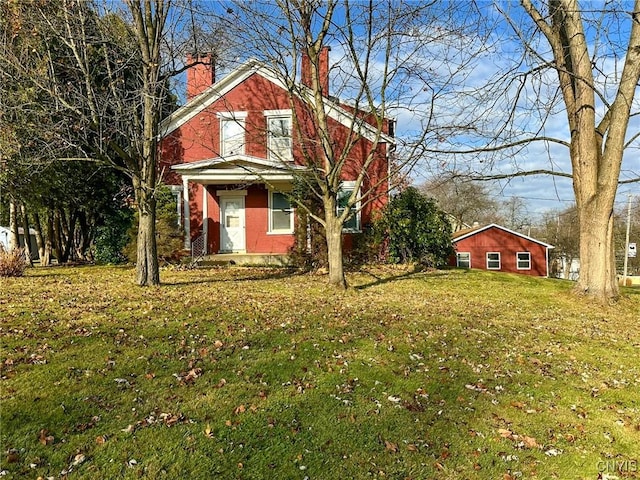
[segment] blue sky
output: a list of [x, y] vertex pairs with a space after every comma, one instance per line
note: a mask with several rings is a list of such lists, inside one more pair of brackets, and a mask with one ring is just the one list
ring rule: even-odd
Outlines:
[[[507, 69], [514, 67], [521, 57], [521, 44], [505, 20], [505, 12], [519, 25], [543, 57], [549, 58], [547, 43], [532, 35], [531, 24], [524, 15], [517, 2], [503, 2], [479, 2], [481, 22], [463, 9], [470, 7], [463, 2], [436, 2], [438, 11], [424, 21], [407, 19], [402, 27], [411, 31], [415, 39], [398, 46], [396, 53], [401, 62], [409, 59], [414, 69], [422, 69], [421, 75], [398, 75], [398, 93], [392, 113], [398, 120], [398, 136], [407, 138], [421, 130], [426, 118], [432, 118], [433, 132], [426, 138], [433, 146], [460, 150], [475, 145], [482, 145], [483, 139], [501, 130], [506, 113], [512, 112], [515, 120], [504, 138], [519, 139], [532, 132], [568, 140], [569, 133], [561, 102], [550, 100], [558, 82], [553, 70], [521, 84], [504, 84], [502, 91], [487, 88]], [[552, 169], [570, 173], [570, 163], [567, 149], [556, 144], [535, 142], [509, 155], [480, 155], [451, 157], [431, 155], [414, 169], [414, 179], [418, 183], [439, 170], [449, 169], [482, 171], [490, 174], [511, 172], [517, 170]], [[606, 38], [589, 28], [587, 34], [592, 52], [597, 47], [602, 56], [596, 63], [600, 72], [596, 80], [604, 95], [611, 99], [616, 84], [611, 80], [620, 73], [623, 57], [612, 45], [626, 42], [630, 16], [624, 12], [614, 16], [599, 9], [613, 5], [627, 11], [633, 8], [633, 2], [625, 1], [615, 4], [596, 1], [583, 3], [585, 18], [611, 21]], [[516, 197], [523, 199], [533, 220], [547, 210], [568, 208], [573, 202], [571, 179], [548, 176], [527, 176], [496, 182], [493, 189], [498, 199], [507, 200]], [[354, 60], [344, 48], [343, 35], [338, 32], [327, 40], [332, 49], [330, 59], [332, 66], [331, 92], [347, 100], [354, 91], [350, 83]], [[628, 150], [624, 157], [621, 179], [640, 177], [640, 141], [636, 140], [633, 148]], [[202, 2], [208, 8], [227, 17], [234, 16], [226, 10], [235, 7], [229, 2]], [[624, 206], [627, 193], [640, 195], [640, 183], [621, 185], [618, 206]], [[273, 15], [264, 22], [262, 31], [276, 32], [283, 19]], [[454, 134], [449, 125], [464, 125], [466, 121], [473, 124], [475, 132]], [[628, 138], [640, 131], [640, 116], [630, 121]], [[372, 71], [383, 68], [378, 55], [371, 58]], [[344, 21], [344, 11], [338, 10], [333, 22], [339, 27]], [[525, 62], [514, 71], [521, 74], [533, 65]], [[636, 97], [634, 108], [640, 112], [640, 92]], [[521, 89], [518, 103], [513, 102], [519, 85]], [[429, 42], [420, 47], [418, 39], [428, 38]], [[448, 27], [455, 22], [463, 24], [455, 30]], [[282, 38], [273, 36], [273, 45]], [[486, 104], [478, 100], [484, 93]], [[364, 34], [364, 30], [356, 28], [354, 32]], [[474, 56], [476, 51], [482, 51], [481, 56]]]

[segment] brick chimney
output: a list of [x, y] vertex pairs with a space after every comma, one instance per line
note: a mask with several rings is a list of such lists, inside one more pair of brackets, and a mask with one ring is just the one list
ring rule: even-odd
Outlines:
[[[318, 70], [320, 82], [320, 86], [323, 96], [329, 96], [329, 57], [330, 47], [326, 46], [323, 46], [319, 54], [318, 61]], [[311, 61], [306, 52], [304, 52], [301, 61], [301, 80], [302, 84], [310, 88], [312, 87]]]
[[201, 93], [215, 82], [215, 67], [212, 55], [208, 53], [194, 55], [190, 54], [187, 55], [187, 64], [191, 65], [187, 70], [187, 101]]

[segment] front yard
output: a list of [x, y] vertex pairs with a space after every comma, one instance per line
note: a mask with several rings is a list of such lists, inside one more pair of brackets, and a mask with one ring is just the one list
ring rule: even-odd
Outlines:
[[415, 272], [379, 269], [349, 275], [352, 288], [340, 293], [326, 286], [323, 277], [291, 274], [283, 270], [237, 268], [162, 272], [163, 286], [151, 288], [134, 287], [132, 269], [113, 267], [30, 269], [24, 278], [0, 279], [1, 447], [0, 471], [4, 478], [331, 479], [349, 478], [438, 479], [553, 479], [640, 478], [640, 290], [627, 289], [619, 304], [604, 307], [575, 299], [567, 282], [474, 271]]

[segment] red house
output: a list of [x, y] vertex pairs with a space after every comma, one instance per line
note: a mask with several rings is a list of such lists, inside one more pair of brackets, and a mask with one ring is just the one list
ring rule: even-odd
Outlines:
[[549, 250], [555, 247], [545, 243], [496, 224], [491, 224], [486, 226], [469, 228], [453, 233], [453, 243], [456, 250], [456, 256], [450, 259], [450, 265], [465, 268], [475, 268], [479, 269], [548, 277], [549, 273]]
[[[203, 254], [229, 253], [286, 254], [294, 244], [295, 206], [288, 197], [295, 178], [306, 169], [305, 163], [321, 146], [306, 107], [312, 100], [308, 57], [302, 61], [301, 81], [293, 97], [282, 76], [261, 62], [249, 60], [217, 81], [210, 57], [200, 57], [201, 62], [187, 71], [187, 102], [163, 122], [160, 166], [182, 205], [182, 218], [186, 234], [185, 247]], [[360, 192], [371, 192], [371, 201], [356, 205], [358, 213], [347, 222], [345, 234], [359, 232], [370, 220], [373, 211], [382, 207], [387, 201], [388, 156], [394, 144], [391, 121], [385, 121], [382, 127], [371, 118], [329, 96], [329, 48], [324, 48], [321, 54], [319, 68], [331, 139], [337, 149], [353, 144], [342, 170], [342, 194], [347, 198], [353, 191], [353, 182], [368, 154], [373, 150], [375, 159], [368, 171]]]

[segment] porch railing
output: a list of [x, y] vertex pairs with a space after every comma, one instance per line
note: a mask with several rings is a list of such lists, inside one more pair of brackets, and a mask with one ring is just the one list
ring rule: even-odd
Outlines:
[[202, 259], [206, 253], [205, 239], [205, 235], [201, 235], [194, 239], [191, 243], [191, 251], [192, 263], [195, 263]]

